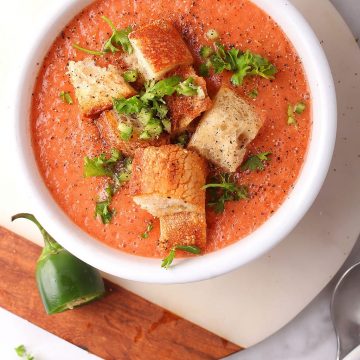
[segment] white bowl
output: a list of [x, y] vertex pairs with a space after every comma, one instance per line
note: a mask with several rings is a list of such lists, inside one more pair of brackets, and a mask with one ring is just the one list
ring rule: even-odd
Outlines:
[[67, 249], [82, 260], [107, 273], [127, 279], [155, 283], [183, 283], [208, 279], [231, 271], [263, 254], [283, 239], [298, 223], [316, 198], [326, 176], [333, 152], [336, 132], [336, 97], [330, 68], [319, 42], [308, 24], [295, 8], [287, 0], [252, 0], [276, 21], [287, 35], [301, 57], [311, 91], [313, 124], [310, 144], [303, 168], [294, 188], [284, 203], [264, 224], [244, 239], [215, 252], [198, 257], [176, 261], [174, 267], [167, 271], [161, 268], [159, 259], [152, 259], [135, 256], [113, 249], [90, 237], [72, 222], [53, 200], [41, 177], [36, 164], [31, 144], [29, 122], [29, 114], [31, 103], [31, 94], [38, 69], [36, 63], [41, 62], [55, 38], [72, 17], [91, 1], [88, 0], [63, 0], [54, 14], [47, 18], [47, 24], [34, 42], [35, 46], [27, 57], [20, 83], [17, 104], [16, 134], [21, 161], [22, 178], [26, 183], [35, 214], [51, 234]]

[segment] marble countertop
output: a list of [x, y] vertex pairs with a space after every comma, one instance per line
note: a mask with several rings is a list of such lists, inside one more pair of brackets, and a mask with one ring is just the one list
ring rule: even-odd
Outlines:
[[[360, 260], [360, 236], [351, 254], [346, 262], [336, 276], [324, 290], [291, 322], [273, 335], [257, 345], [239, 353], [226, 358], [226, 360], [327, 360], [336, 359], [336, 339], [330, 316], [330, 303], [331, 295], [337, 281], [343, 272], [351, 265]], [[360, 38], [360, 0], [330, 0], [334, 5], [350, 27], [356, 39]]]

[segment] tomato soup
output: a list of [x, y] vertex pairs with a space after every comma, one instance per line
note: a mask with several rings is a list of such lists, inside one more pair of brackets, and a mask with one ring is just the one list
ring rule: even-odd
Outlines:
[[[194, 56], [196, 69], [200, 62], [199, 48], [210, 43], [205, 36], [208, 29], [216, 29], [222, 42], [227, 46], [235, 46], [244, 51], [248, 49], [269, 59], [279, 70], [272, 81], [258, 77], [247, 77], [242, 86], [234, 87], [229, 84], [230, 74], [214, 75], [206, 79], [209, 93], [212, 98], [222, 83], [226, 83], [243, 98], [254, 106], [265, 122], [258, 135], [248, 148], [248, 153], [271, 152], [270, 160], [263, 171], [239, 171], [236, 175], [238, 182], [249, 187], [249, 200], [226, 202], [225, 211], [219, 215], [207, 208], [207, 245], [204, 253], [222, 248], [248, 235], [265, 222], [284, 201], [293, 187], [303, 164], [307, 149], [311, 130], [311, 108], [309, 91], [303, 68], [298, 55], [282, 30], [268, 15], [248, 0], [188, 0], [176, 1], [160, 0], [156, 1], [144, 0], [99, 0], [87, 7], [67, 25], [52, 45], [40, 69], [33, 94], [31, 121], [33, 147], [41, 174], [55, 201], [74, 222], [91, 236], [110, 246], [132, 254], [151, 257], [160, 257], [157, 245], [159, 234], [159, 221], [133, 203], [126, 185], [113, 197], [112, 206], [116, 211], [111, 223], [105, 225], [94, 217], [95, 203], [107, 180], [103, 178], [83, 178], [83, 162], [85, 156], [96, 156], [103, 152], [109, 153], [110, 149], [103, 143], [93, 120], [85, 118], [81, 115], [67, 72], [67, 62], [81, 60], [90, 56], [72, 48], [72, 43], [81, 44], [91, 49], [101, 49], [104, 42], [111, 34], [109, 27], [100, 17], [104, 15], [111, 19], [118, 28], [144, 25], [160, 17], [173, 23], [181, 34]], [[297, 115], [297, 126], [289, 125], [287, 116], [288, 104], [306, 103], [306, 109], [301, 115]], [[110, 64], [125, 68], [121, 53], [116, 53], [94, 58], [99, 66]], [[65, 104], [58, 95], [63, 91], [69, 91], [74, 101], [73, 105]], [[146, 229], [149, 221], [153, 221], [154, 227], [146, 239], [140, 236]], [[256, 99], [248, 96], [255, 88], [258, 93]]]

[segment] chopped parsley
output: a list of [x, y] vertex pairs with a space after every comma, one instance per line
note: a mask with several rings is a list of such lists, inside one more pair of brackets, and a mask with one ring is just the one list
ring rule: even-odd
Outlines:
[[181, 245], [177, 245], [173, 247], [172, 247], [167, 257], [165, 257], [162, 261], [161, 267], [168, 269], [172, 263], [176, 255], [176, 251], [179, 250], [187, 252], [194, 254], [199, 254], [201, 253], [201, 249], [196, 246], [189, 246]]
[[35, 360], [34, 356], [28, 353], [24, 345], [19, 345], [14, 349], [17, 355], [21, 358], [27, 360]]
[[73, 48], [91, 55], [101, 56], [109, 52], [114, 53], [121, 49], [129, 54], [133, 53], [133, 49], [129, 40], [128, 36], [132, 29], [130, 26], [124, 29], [118, 30], [116, 28], [110, 19], [105, 16], [100, 17], [110, 26], [113, 32], [109, 39], [107, 39], [103, 46], [103, 50], [101, 51], [94, 50], [88, 49], [83, 47], [78, 44], [72, 44]]
[[96, 202], [95, 211], [95, 218], [100, 218], [103, 224], [109, 224], [114, 214], [114, 212], [110, 207], [111, 202], [113, 193], [113, 190], [110, 185], [105, 188], [105, 192], [106, 196], [103, 200]]
[[188, 144], [190, 137], [189, 133], [186, 131], [177, 136], [175, 140], [175, 144], [181, 146], [181, 147], [185, 147]]
[[230, 174], [222, 174], [213, 179], [211, 183], [205, 185], [202, 189], [209, 189], [208, 192], [209, 200], [207, 204], [208, 206], [213, 208], [216, 213], [222, 213], [225, 208], [225, 202], [232, 201], [238, 201], [242, 199], [248, 199], [248, 188], [243, 185], [237, 185], [233, 178]]
[[[156, 82], [152, 80], [145, 83], [145, 89], [139, 94], [127, 99], [123, 98], [117, 99], [113, 99], [113, 105], [115, 110], [120, 114], [132, 115], [140, 122], [144, 130], [140, 133], [139, 138], [145, 140], [158, 137], [165, 131], [170, 133], [171, 129], [171, 123], [167, 116], [168, 112], [168, 108], [164, 99], [165, 96], [169, 96], [175, 94], [187, 96], [193, 96], [200, 93], [200, 87], [194, 84], [194, 80], [191, 76], [182, 82], [180, 76], [172, 76]], [[121, 138], [131, 136], [129, 128], [126, 130], [124, 136], [124, 128], [120, 132]]]
[[93, 50], [82, 47], [81, 46], [77, 44], [73, 44], [72, 47], [78, 50], [91, 55], [101, 56], [104, 55], [104, 52], [102, 51]]
[[218, 42], [215, 42], [213, 52], [211, 48], [207, 46], [201, 47], [200, 54], [203, 58], [207, 58], [206, 62], [200, 65], [199, 73], [203, 76], [209, 76], [211, 68], [215, 74], [219, 74], [226, 70], [231, 71], [233, 74], [231, 78], [231, 83], [235, 86], [242, 85], [245, 77], [250, 76], [259, 76], [268, 79], [273, 79], [277, 71], [276, 67], [265, 58], [258, 54], [253, 53], [248, 50], [243, 52], [233, 47], [227, 50], [224, 45]]
[[271, 155], [271, 152], [265, 152], [250, 156], [244, 163], [241, 167], [241, 169], [245, 171], [247, 170], [254, 171], [258, 170], [263, 171], [265, 167], [263, 162], [269, 161], [269, 155]]
[[70, 92], [66, 91], [61, 91], [59, 95], [60, 99], [65, 103], [69, 104], [69, 105], [73, 104], [73, 100], [70, 94]]
[[132, 168], [132, 158], [124, 157], [117, 149], [111, 149], [111, 155], [108, 159], [105, 154], [100, 154], [99, 156], [91, 158], [87, 157], [84, 158], [84, 177], [103, 176], [107, 176], [111, 178], [109, 183], [104, 190], [105, 196], [102, 193], [101, 199], [96, 202], [95, 209], [95, 217], [100, 218], [103, 224], [109, 223], [114, 215], [114, 211], [110, 207], [113, 195], [117, 192], [122, 185], [130, 179]]
[[148, 222], [145, 232], [143, 232], [140, 236], [141, 238], [145, 238], [144, 239], [149, 237], [149, 234], [150, 232], [153, 228], [153, 224], [152, 222]]
[[90, 158], [86, 156], [84, 159], [84, 177], [103, 176], [112, 176], [114, 167], [116, 162], [122, 157], [121, 153], [116, 149], [112, 149], [110, 158], [107, 159], [105, 154], [103, 153], [96, 157]]
[[305, 103], [301, 102], [296, 103], [294, 106], [290, 104], [288, 105], [287, 114], [287, 124], [290, 125], [294, 125], [296, 128], [298, 125], [296, 118], [296, 115], [299, 115], [303, 113], [306, 107]]
[[105, 16], [100, 17], [110, 26], [113, 32], [109, 39], [105, 43], [103, 47], [103, 52], [107, 53], [108, 52], [114, 53], [120, 50], [119, 48], [123, 48], [121, 49], [129, 54], [130, 54], [134, 51], [129, 40], [128, 36], [132, 29], [130, 26], [124, 29], [118, 30], [116, 28], [110, 19]]
[[256, 99], [258, 95], [258, 90], [256, 89], [252, 89], [254, 90], [251, 90], [248, 94], [249, 97], [253, 99]]
[[131, 83], [136, 81], [138, 77], [138, 71], [133, 69], [129, 69], [131, 70], [128, 70], [123, 73], [123, 77], [126, 82]]

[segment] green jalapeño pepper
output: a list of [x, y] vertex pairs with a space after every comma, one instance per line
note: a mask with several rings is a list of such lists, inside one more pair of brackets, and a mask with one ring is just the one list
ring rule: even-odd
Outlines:
[[19, 218], [25, 218], [35, 223], [41, 232], [44, 240], [45, 246], [37, 262], [36, 269], [36, 278], [37, 284], [45, 309], [48, 314], [52, 314], [61, 312], [89, 302], [102, 296], [105, 292], [104, 284], [99, 271], [87, 264], [70, 253], [53, 239], [32, 214], [24, 213], [20, 213], [11, 218], [12, 221]]

